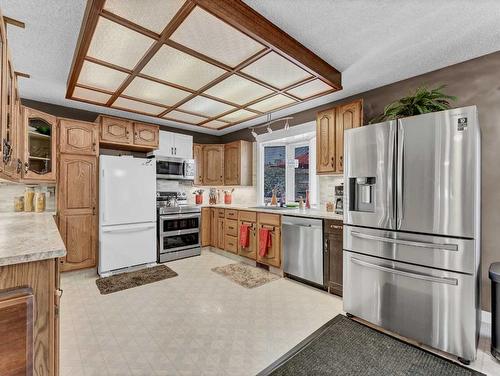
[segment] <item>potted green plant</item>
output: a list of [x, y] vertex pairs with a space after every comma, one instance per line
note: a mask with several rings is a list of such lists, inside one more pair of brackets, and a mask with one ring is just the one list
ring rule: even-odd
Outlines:
[[385, 107], [383, 113], [373, 118], [370, 122], [370, 124], [411, 116], [427, 113], [445, 110], [451, 108], [450, 101], [454, 101], [458, 98], [454, 96], [448, 95], [442, 92], [442, 90], [445, 86], [445, 84], [434, 89], [429, 89], [425, 87], [420, 87], [412, 94], [391, 103]]

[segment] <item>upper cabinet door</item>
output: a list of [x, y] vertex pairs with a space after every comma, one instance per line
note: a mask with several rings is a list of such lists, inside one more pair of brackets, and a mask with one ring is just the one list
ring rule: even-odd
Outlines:
[[104, 143], [133, 144], [133, 126], [132, 122], [126, 120], [110, 117], [106, 117], [102, 116], [101, 119], [101, 130], [100, 141]]
[[30, 108], [25, 108], [24, 113], [25, 145], [25, 152], [23, 178], [28, 180], [55, 181], [56, 177], [56, 117]]
[[194, 144], [193, 147], [193, 155], [195, 162], [196, 173], [194, 181], [195, 186], [196, 185], [203, 185], [203, 145], [198, 144]]
[[65, 119], [61, 119], [59, 122], [59, 149], [61, 153], [66, 153], [88, 155], [98, 155], [98, 126], [93, 123], [89, 123]]
[[159, 143], [159, 127], [157, 126], [147, 124], [136, 123], [135, 122], [133, 126], [134, 130], [134, 145], [146, 146], [154, 148], [157, 148]]
[[335, 151], [335, 115], [336, 109], [334, 108], [317, 113], [316, 138], [316, 151], [317, 155], [316, 162], [316, 170], [317, 174], [334, 173], [336, 170]]
[[241, 152], [241, 143], [238, 141], [232, 143], [226, 144], [224, 150], [224, 185], [240, 185], [240, 174]]
[[219, 186], [223, 185], [224, 181], [223, 177], [224, 165], [224, 145], [205, 145], [204, 150], [203, 157], [204, 169], [203, 180], [205, 185], [215, 185]]
[[175, 134], [174, 148], [174, 156], [181, 158], [193, 159], [193, 137], [188, 135], [179, 134]]
[[358, 100], [353, 102], [337, 107], [336, 132], [336, 145], [335, 149], [336, 163], [336, 172], [343, 172], [344, 162], [343, 152], [344, 146], [344, 131], [348, 129], [359, 127], [361, 126], [363, 117], [362, 100]]

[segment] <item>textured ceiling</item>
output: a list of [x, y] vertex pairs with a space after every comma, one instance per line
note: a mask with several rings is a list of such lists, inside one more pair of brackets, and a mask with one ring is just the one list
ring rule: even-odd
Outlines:
[[[486, 54], [500, 50], [500, 0], [452, 0], [442, 1], [418, 0], [412, 1], [328, 0], [245, 0], [245, 2], [322, 58], [342, 72], [343, 90], [275, 113], [274, 118], [309, 108]], [[0, 7], [5, 15], [24, 21], [27, 25], [24, 30], [9, 26], [8, 33], [15, 70], [31, 74], [31, 79], [20, 79], [21, 97], [73, 107], [160, 123], [215, 134], [222, 134], [263, 122], [265, 118], [259, 118], [221, 131], [217, 131], [160, 120], [65, 99], [66, 83], [85, 7], [85, 0], [0, 0]]]

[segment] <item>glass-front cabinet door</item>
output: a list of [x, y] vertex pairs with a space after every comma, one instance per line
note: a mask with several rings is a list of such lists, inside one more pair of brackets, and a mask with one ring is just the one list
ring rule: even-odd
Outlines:
[[24, 170], [23, 179], [30, 180], [55, 181], [56, 175], [56, 117], [42, 112], [24, 107], [25, 139], [25, 158], [23, 166]]

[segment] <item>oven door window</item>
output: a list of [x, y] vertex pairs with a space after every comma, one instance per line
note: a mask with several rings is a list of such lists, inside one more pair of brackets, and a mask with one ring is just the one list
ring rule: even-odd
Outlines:
[[157, 175], [168, 175], [183, 176], [183, 163], [181, 162], [161, 161], [157, 161], [156, 167], [156, 171]]
[[170, 252], [187, 248], [199, 245], [199, 234], [198, 232], [192, 233], [177, 235], [162, 236], [162, 248], [161, 252]]
[[162, 232], [178, 231], [183, 230], [198, 229], [200, 224], [200, 216], [195, 217], [168, 219], [162, 219], [161, 224], [162, 222]]

